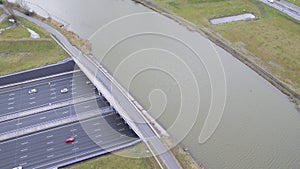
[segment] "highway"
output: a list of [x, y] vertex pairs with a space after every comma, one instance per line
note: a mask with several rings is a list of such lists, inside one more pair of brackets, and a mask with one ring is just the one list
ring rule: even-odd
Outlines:
[[[0, 142], [0, 169], [10, 169], [20, 165], [24, 168], [51, 168], [59, 166], [67, 162], [75, 162], [82, 158], [93, 156], [97, 153], [106, 152], [107, 149], [122, 147], [127, 144], [140, 140], [114, 109], [111, 108], [109, 103], [98, 91], [88, 79], [81, 71], [77, 70], [76, 71], [61, 75], [57, 75], [53, 77], [45, 77], [41, 79], [32, 79], [32, 82], [4, 87], [0, 85], [0, 106], [1, 104], [0, 116], [6, 116], [27, 110], [34, 110], [40, 107], [58, 104], [81, 97], [90, 98], [80, 102], [68, 104], [54, 109], [34, 113], [29, 115], [17, 117], [15, 119], [4, 121], [0, 123], [0, 135], [22, 129], [53, 122], [66, 118], [77, 116], [90, 112], [96, 112], [98, 115], [85, 120], [77, 121], [40, 131], [27, 135], [20, 135], [19, 137]], [[65, 139], [73, 136], [76, 140], [72, 143], [65, 143]], [[68, 87], [68, 92], [62, 94], [60, 90]], [[27, 92], [32, 89], [37, 89], [36, 93], [30, 94]], [[13, 105], [14, 109], [8, 109]], [[30, 104], [32, 102], [36, 103]]]
[[[57, 77], [34, 82], [29, 85], [26, 84], [8, 88], [1, 90], [0, 95], [0, 116], [18, 112], [47, 105], [69, 100], [72, 98], [83, 96], [90, 96], [94, 95], [94, 87], [91, 85], [87, 85], [86, 82], [88, 80], [85, 75], [81, 72], [78, 73], [65, 75]], [[32, 89], [37, 89], [37, 93], [29, 94], [28, 92]], [[66, 88], [70, 91], [66, 93], [61, 93], [60, 90]]]
[[102, 97], [102, 98], [97, 99], [98, 105], [97, 103], [96, 105], [94, 100], [74, 105], [76, 106], [76, 113], [73, 105], [72, 105], [44, 112], [30, 116], [27, 116], [8, 121], [0, 123], [0, 133], [4, 133], [8, 131], [11, 131], [16, 130], [20, 128], [34, 126], [34, 125], [43, 123], [51, 121], [65, 118], [71, 116], [78, 115], [78, 114], [99, 109], [99, 107], [108, 107], [109, 105], [107, 101]]
[[[122, 115], [133, 119], [127, 122], [132, 126], [130, 126], [136, 133], [146, 144], [152, 153], [155, 153], [151, 150], [154, 149], [166, 166], [166, 167], [170, 169], [174, 169], [181, 168], [180, 164], [177, 161], [172, 155], [172, 154], [163, 144], [159, 139], [155, 131], [149, 122], [147, 122], [141, 111], [136, 106], [128, 96], [129, 94], [124, 91], [116, 81], [109, 75], [107, 71], [101, 69], [101, 65], [97, 65], [98, 63], [90, 59], [89, 56], [84, 55], [66, 39], [67, 38], [58, 31], [52, 27], [36, 19], [23, 14], [22, 12], [14, 11], [16, 15], [26, 19], [38, 25], [48, 31], [71, 56], [79, 67], [89, 78], [93, 80], [93, 83], [101, 93], [103, 93], [105, 97], [109, 102], [114, 104], [114, 108]], [[151, 146], [148, 144], [150, 142]]]
[[[117, 114], [113, 113], [104, 118], [100, 116], [96, 118], [91, 119], [84, 122], [72, 124], [41, 132], [2, 143], [0, 143], [0, 169], [10, 169], [21, 164], [24, 168], [49, 168], [54, 166], [61, 162], [61, 161], [70, 160], [96, 152], [102, 151], [106, 148], [118, 146], [138, 139], [134, 132], [128, 128], [128, 127]], [[90, 138], [82, 128], [81, 125], [88, 126], [92, 137]], [[75, 137], [75, 142], [67, 144], [63, 141], [68, 137]], [[117, 132], [118, 130], [122, 130], [122, 132]], [[107, 125], [108, 122], [112, 125]]]
[[274, 1], [273, 3], [268, 2], [268, 0], [259, 0], [262, 2], [282, 12], [294, 18], [295, 19], [300, 21], [300, 7], [299, 7], [288, 2], [284, 0], [279, 1], [275, 0]]

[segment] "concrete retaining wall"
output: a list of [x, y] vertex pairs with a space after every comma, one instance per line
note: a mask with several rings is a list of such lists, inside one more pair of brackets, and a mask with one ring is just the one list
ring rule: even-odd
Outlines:
[[0, 76], [0, 86], [8, 85], [9, 84], [21, 82], [33, 79], [44, 77], [56, 74], [70, 71], [74, 70], [75, 65], [74, 61], [70, 58], [69, 58], [58, 63], [45, 66], [37, 68], [19, 72], [2, 76]]

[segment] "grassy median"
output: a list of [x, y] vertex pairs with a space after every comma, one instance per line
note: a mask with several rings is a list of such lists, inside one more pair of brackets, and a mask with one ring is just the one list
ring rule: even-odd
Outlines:
[[143, 158], [129, 158], [124, 156], [135, 156], [133, 157], [149, 155], [149, 152], [147, 152], [147, 149], [144, 143], [140, 143], [132, 147], [121, 150], [115, 153], [111, 153], [92, 159], [88, 160], [84, 162], [72, 165], [64, 168], [65, 169], [120, 169], [118, 168], [127, 169], [159, 169], [159, 165], [158, 165], [153, 157]]
[[[58, 62], [68, 57], [67, 53], [51, 38], [50, 34], [43, 29], [36, 25], [22, 18], [18, 18], [18, 21], [22, 24], [19, 24], [14, 28], [3, 31], [0, 35], [0, 75], [3, 75], [11, 73], [29, 69], [38, 67]], [[29, 28], [39, 34], [41, 38], [37, 39], [30, 38], [30, 34], [26, 28]], [[0, 28], [6, 28], [12, 24], [6, 17], [0, 24]]]
[[[222, 39], [230, 46], [247, 56], [253, 61], [271, 73], [281, 81], [295, 91], [300, 94], [300, 56], [300, 50], [299, 46], [300, 42], [300, 22], [256, 0], [229, 0], [225, 1], [215, 0], [149, 0], [168, 10], [190, 21], [207, 31]], [[246, 12], [253, 13], [257, 18], [250, 21], [243, 21], [217, 25], [210, 24], [209, 19], [224, 16], [240, 14]]]

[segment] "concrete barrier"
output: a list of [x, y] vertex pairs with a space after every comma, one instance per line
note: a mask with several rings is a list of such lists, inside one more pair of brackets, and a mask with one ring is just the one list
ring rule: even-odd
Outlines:
[[70, 58], [69, 58], [57, 63], [37, 68], [19, 72], [14, 73], [2, 76], [0, 76], [0, 86], [8, 85], [9, 84], [21, 82], [26, 81], [33, 79], [39, 78], [56, 74], [63, 73], [69, 71], [73, 71], [74, 69], [75, 64], [73, 60]]
[[63, 102], [54, 104], [47, 106], [39, 107], [41, 108], [32, 109], [25, 111], [20, 112], [12, 114], [4, 115], [5, 116], [0, 116], [0, 122], [2, 122], [10, 120], [27, 116], [31, 115], [36, 114], [58, 108], [68, 106], [74, 104], [80, 103], [81, 102], [85, 102], [90, 100], [94, 100], [98, 98], [100, 96], [93, 96], [89, 97], [84, 97], [76, 98], [76, 99]]
[[12, 139], [22, 136], [27, 135], [41, 131], [60, 126], [68, 124], [73, 123], [84, 120], [89, 119], [93, 117], [95, 117], [101, 114], [102, 113], [112, 112], [113, 111], [109, 108], [104, 108], [106, 109], [100, 109], [101, 112], [99, 114], [99, 110], [95, 111], [92, 111], [74, 115], [60, 119], [39, 124], [33, 126], [29, 126], [25, 128], [23, 128], [16, 130], [7, 132], [0, 135], [0, 142], [6, 141]]

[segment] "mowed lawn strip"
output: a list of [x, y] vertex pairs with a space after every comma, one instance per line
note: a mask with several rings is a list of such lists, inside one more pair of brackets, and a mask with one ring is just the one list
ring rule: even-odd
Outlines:
[[[11, 73], [34, 68], [46, 65], [55, 63], [64, 59], [68, 57], [67, 53], [51, 38], [50, 34], [43, 29], [36, 25], [22, 18], [18, 18], [18, 21], [22, 23], [14, 28], [3, 31], [0, 35], [0, 75], [3, 75]], [[39, 34], [41, 38], [37, 39], [30, 38], [30, 34], [26, 28], [28, 28], [34, 31]], [[0, 24], [0, 28], [6, 28], [12, 24], [5, 18]]]
[[[300, 22], [274, 9], [263, 3], [256, 0], [229, 0], [225, 1], [215, 0], [178, 0], [174, 1], [170, 0], [149, 0], [192, 22], [201, 28], [217, 36], [225, 41], [228, 41], [228, 45], [239, 51], [247, 56], [252, 60], [279, 79], [281, 81], [300, 94], [300, 46]], [[250, 21], [242, 21], [216, 25], [211, 25], [208, 19], [244, 13], [248, 12], [253, 13], [257, 18]]]
[[[92, 159], [87, 160], [83, 162], [72, 165], [64, 168], [65, 169], [122, 169], [158, 169], [160, 168], [153, 157], [147, 157], [151, 155], [147, 149], [144, 143], [140, 143], [138, 144], [133, 146], [113, 153], [109, 153]], [[139, 157], [146, 157], [144, 158], [137, 158]]]

